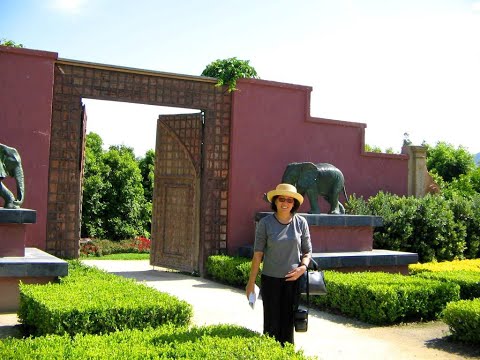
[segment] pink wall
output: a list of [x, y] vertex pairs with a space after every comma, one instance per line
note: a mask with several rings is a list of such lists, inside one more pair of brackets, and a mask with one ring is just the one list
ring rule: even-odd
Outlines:
[[[12, 48], [0, 46], [0, 122], [1, 126], [0, 143], [16, 148], [20, 154], [25, 175], [25, 201], [22, 207], [37, 210], [37, 224], [27, 226], [26, 245], [44, 250], [46, 246], [46, 226], [50, 138], [50, 130], [54, 75], [54, 63], [57, 58], [57, 53], [25, 49]], [[16, 194], [15, 182], [11, 179], [7, 179], [3, 182]]]
[[[367, 198], [382, 190], [401, 195], [407, 195], [408, 156], [383, 154], [363, 153], [366, 124], [316, 118], [309, 117], [311, 87], [258, 80], [240, 80], [237, 85], [238, 91], [233, 92], [231, 139], [231, 159], [230, 163], [228, 227], [227, 232], [229, 253], [234, 255], [239, 246], [252, 244], [254, 237], [254, 214], [259, 211], [269, 211], [269, 205], [262, 199], [263, 193], [272, 189], [280, 182], [284, 170], [288, 163], [308, 161], [315, 163], [326, 162], [337, 166], [344, 174], [347, 193], [361, 195]], [[300, 212], [309, 211], [309, 204], [307, 199], [300, 208]]]

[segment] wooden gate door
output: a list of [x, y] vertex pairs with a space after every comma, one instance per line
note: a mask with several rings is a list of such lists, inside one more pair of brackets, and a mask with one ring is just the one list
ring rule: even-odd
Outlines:
[[201, 163], [202, 156], [203, 113], [195, 114], [167, 115], [159, 116], [157, 127], [155, 166], [152, 218], [152, 242], [150, 260], [151, 265], [164, 267], [189, 272], [199, 272], [200, 230], [199, 222], [200, 200]]

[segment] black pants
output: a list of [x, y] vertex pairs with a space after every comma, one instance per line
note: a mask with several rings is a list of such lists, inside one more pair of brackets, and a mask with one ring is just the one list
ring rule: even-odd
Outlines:
[[282, 278], [277, 278], [261, 275], [261, 291], [263, 304], [264, 324], [264, 334], [268, 334], [284, 345], [285, 342], [294, 343], [294, 311], [298, 306], [299, 295], [298, 294], [298, 281], [286, 281]]

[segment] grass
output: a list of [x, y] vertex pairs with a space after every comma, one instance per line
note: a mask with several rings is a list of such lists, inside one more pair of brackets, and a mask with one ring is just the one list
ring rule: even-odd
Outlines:
[[80, 259], [97, 260], [149, 260], [150, 258], [150, 254], [148, 253], [117, 253], [115, 254], [111, 254], [98, 257], [94, 256], [81, 256]]

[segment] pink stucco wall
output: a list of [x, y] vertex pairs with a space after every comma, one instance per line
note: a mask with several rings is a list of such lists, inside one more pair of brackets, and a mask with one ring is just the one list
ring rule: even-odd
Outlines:
[[[272, 189], [280, 182], [284, 170], [288, 163], [309, 161], [315, 163], [326, 162], [337, 166], [344, 174], [347, 193], [361, 195], [367, 198], [382, 190], [401, 195], [407, 195], [408, 157], [405, 155], [396, 155], [367, 153], [363, 151], [366, 124], [316, 118], [310, 117], [310, 87], [258, 80], [240, 80], [237, 85], [238, 91], [233, 92], [231, 139], [231, 149], [229, 189], [229, 203], [227, 236], [228, 252], [233, 255], [240, 246], [253, 244], [254, 234], [254, 214], [259, 211], [269, 211], [269, 205], [262, 198], [264, 193]], [[309, 204], [307, 199], [300, 208], [300, 212], [309, 211]]]
[[[44, 250], [46, 245], [46, 231], [48, 180], [51, 120], [54, 74], [54, 63], [57, 58], [57, 53], [25, 49], [12, 48], [0, 46], [0, 143], [16, 148], [20, 154], [25, 175], [25, 201], [22, 207], [37, 210], [37, 224], [27, 225], [26, 246], [35, 247]], [[6, 179], [4, 183], [16, 194], [16, 189], [14, 181]]]

